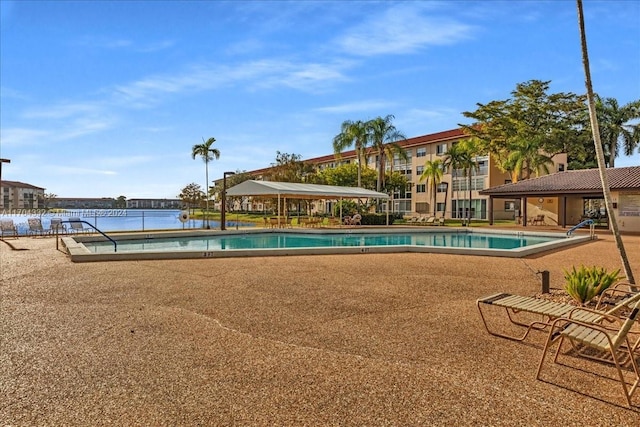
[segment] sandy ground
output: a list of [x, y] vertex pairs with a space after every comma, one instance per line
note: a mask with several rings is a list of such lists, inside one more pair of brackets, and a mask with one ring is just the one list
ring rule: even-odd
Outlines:
[[[640, 391], [634, 397], [635, 406], [629, 410], [612, 368], [565, 355], [563, 365], [546, 364], [542, 382], [534, 378], [546, 334], [536, 333], [523, 344], [488, 335], [482, 324], [475, 303], [477, 298], [500, 291], [532, 295], [540, 291], [540, 270], [550, 270], [552, 287], [562, 287], [562, 269], [581, 264], [619, 268], [621, 264], [612, 236], [601, 235], [599, 241], [526, 259], [511, 259], [430, 254], [378, 254], [160, 261], [135, 261], [75, 264], [55, 248], [53, 238], [22, 238], [12, 242], [19, 251], [0, 242], [1, 293], [0, 426], [88, 425], [355, 426], [640, 426]], [[640, 236], [625, 236], [625, 244], [636, 278], [640, 279]]]

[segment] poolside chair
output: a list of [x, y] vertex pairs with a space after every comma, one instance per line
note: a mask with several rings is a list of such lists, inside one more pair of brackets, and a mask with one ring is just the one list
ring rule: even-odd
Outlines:
[[342, 221], [343, 225], [351, 225], [351, 216], [345, 216]]
[[[555, 319], [551, 324], [548, 337], [541, 358], [536, 375], [536, 379], [540, 379], [541, 370], [547, 353], [554, 342], [559, 342], [553, 362], [557, 363], [564, 341], [568, 340], [575, 349], [587, 349], [599, 353], [600, 355], [588, 355], [583, 351], [579, 351], [580, 355], [597, 361], [614, 362], [628, 405], [632, 406], [632, 396], [640, 384], [640, 373], [634, 352], [640, 345], [640, 338], [633, 346], [629, 338], [629, 334], [640, 313], [640, 298], [636, 298], [630, 314], [624, 321], [620, 322], [620, 318], [584, 308], [576, 308], [565, 317]], [[595, 323], [583, 321], [579, 319], [586, 310], [613, 322], [618, 322], [618, 327], [614, 328]], [[621, 367], [628, 361], [631, 365], [633, 377], [630, 388]]]
[[436, 218], [435, 216], [430, 216], [423, 222], [428, 225], [432, 225], [435, 224]]
[[66, 225], [63, 223], [61, 218], [52, 218], [50, 224], [49, 233], [54, 234], [62, 234], [66, 233]]
[[362, 218], [360, 214], [356, 214], [351, 218], [350, 225], [361, 225], [361, 218]]
[[29, 227], [28, 234], [33, 235], [39, 235], [44, 236], [42, 235], [47, 234], [47, 230], [44, 229], [40, 218], [28, 218], [28, 225]]
[[87, 228], [84, 227], [82, 222], [80, 218], [76, 217], [70, 217], [69, 220], [70, 226], [69, 231], [72, 233], [87, 233], [91, 232], [91, 229]]
[[[592, 310], [580, 308], [576, 311], [577, 306], [569, 304], [557, 302], [539, 298], [501, 293], [494, 294], [477, 300], [477, 306], [484, 325], [489, 334], [500, 337], [517, 341], [524, 341], [532, 330], [546, 330], [555, 319], [565, 317], [573, 312], [573, 318], [582, 321], [597, 323], [602, 321], [605, 315], [616, 315], [624, 309], [629, 309], [640, 297], [640, 292], [634, 294], [629, 290], [621, 292], [620, 286], [630, 286], [625, 282], [619, 282], [609, 290], [603, 292], [596, 307], [600, 310]], [[527, 328], [521, 336], [511, 335], [493, 330], [489, 326], [483, 309], [489, 306], [504, 308], [509, 321], [513, 324]], [[607, 311], [602, 310], [607, 306], [603, 301], [610, 298], [609, 293], [617, 293], [618, 301]], [[540, 316], [540, 320], [526, 321], [519, 319], [523, 314], [536, 315]]]
[[0, 222], [0, 239], [4, 239], [6, 235], [7, 236], [12, 236], [18, 239], [18, 231], [12, 219], [2, 219]]

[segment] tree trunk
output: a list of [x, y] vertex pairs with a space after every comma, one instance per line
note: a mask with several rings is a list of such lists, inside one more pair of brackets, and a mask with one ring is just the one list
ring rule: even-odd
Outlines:
[[[577, 0], [577, 4], [582, 52], [582, 58], [584, 67], [589, 113], [600, 177], [602, 185], [606, 208], [609, 219], [610, 226], [622, 261], [623, 267], [626, 277], [630, 284], [635, 285], [635, 281], [618, 227], [615, 216], [612, 203], [610, 189], [606, 172], [606, 168], [603, 149], [601, 141], [597, 118], [588, 55], [583, 11], [582, 0]], [[634, 285], [632, 287], [633, 292], [638, 290]]]

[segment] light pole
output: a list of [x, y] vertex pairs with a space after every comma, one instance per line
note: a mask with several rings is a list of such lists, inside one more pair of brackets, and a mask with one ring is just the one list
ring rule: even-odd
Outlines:
[[2, 164], [5, 163], [9, 163], [11, 162], [10, 159], [2, 158], [0, 158], [0, 197], [3, 197], [4, 195], [4, 194], [2, 190]]
[[226, 230], [226, 180], [227, 176], [234, 175], [235, 175], [235, 172], [224, 172], [223, 175], [223, 184], [221, 200], [221, 230]]

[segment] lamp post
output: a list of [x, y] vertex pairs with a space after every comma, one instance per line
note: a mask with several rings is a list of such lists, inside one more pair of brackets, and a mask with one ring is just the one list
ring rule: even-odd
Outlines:
[[4, 194], [2, 190], [2, 164], [5, 163], [9, 163], [11, 162], [10, 159], [2, 158], [0, 158], [0, 197], [3, 197]]
[[235, 175], [235, 172], [224, 172], [223, 175], [223, 186], [221, 200], [221, 230], [226, 230], [226, 180], [227, 176], [234, 175]]

